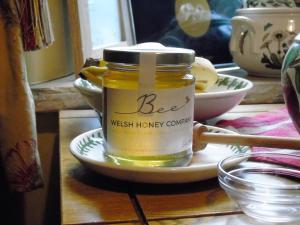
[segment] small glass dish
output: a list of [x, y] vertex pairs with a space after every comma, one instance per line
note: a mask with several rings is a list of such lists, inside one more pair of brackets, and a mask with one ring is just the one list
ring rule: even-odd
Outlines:
[[262, 222], [281, 223], [288, 223], [300, 221], [300, 154], [292, 153], [265, 152], [259, 153], [250, 153], [235, 155], [222, 160], [218, 164], [218, 177], [220, 185], [226, 192], [238, 205], [245, 214]]

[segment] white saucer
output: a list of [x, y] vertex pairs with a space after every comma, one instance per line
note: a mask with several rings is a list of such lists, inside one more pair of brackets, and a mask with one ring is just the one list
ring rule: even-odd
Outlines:
[[[117, 165], [108, 161], [104, 155], [104, 149], [102, 145], [103, 141], [102, 137], [102, 133], [100, 129], [95, 129], [78, 136], [71, 141], [70, 146], [71, 153], [86, 167], [100, 174], [123, 180], [146, 183], [182, 183], [199, 181], [215, 177], [217, 176], [217, 163], [224, 158], [236, 154], [250, 151], [250, 147], [244, 146], [225, 145], [219, 144], [208, 144], [205, 149], [194, 154], [192, 161], [189, 166], [179, 167], [140, 167]], [[234, 132], [220, 128], [208, 126], [210, 132], [234, 133]]]

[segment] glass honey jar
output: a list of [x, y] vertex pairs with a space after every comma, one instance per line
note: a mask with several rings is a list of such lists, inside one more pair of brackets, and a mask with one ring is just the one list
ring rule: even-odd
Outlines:
[[191, 65], [194, 61], [194, 50], [165, 47], [157, 43], [145, 43], [139, 45], [128, 47], [106, 48], [103, 53], [103, 57], [107, 64], [108, 69], [102, 77], [103, 101], [102, 125], [103, 129], [105, 153], [108, 158], [115, 163], [122, 165], [153, 167], [158, 166], [183, 166], [189, 163], [192, 157], [192, 140], [195, 80], [190, 73]]

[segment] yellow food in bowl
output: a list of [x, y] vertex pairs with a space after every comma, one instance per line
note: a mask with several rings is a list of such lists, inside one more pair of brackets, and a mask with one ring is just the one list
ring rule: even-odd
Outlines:
[[196, 93], [199, 93], [207, 91], [210, 88], [215, 84], [218, 78], [218, 75], [212, 63], [208, 60], [204, 58], [200, 57], [195, 57], [195, 61], [192, 65], [191, 73], [195, 78], [195, 88]]
[[99, 60], [98, 65], [87, 66], [82, 68], [79, 75], [82, 78], [86, 80], [88, 80], [93, 84], [97, 86], [102, 87], [102, 81], [101, 77], [107, 70], [107, 66], [106, 68], [107, 63], [103, 60]]

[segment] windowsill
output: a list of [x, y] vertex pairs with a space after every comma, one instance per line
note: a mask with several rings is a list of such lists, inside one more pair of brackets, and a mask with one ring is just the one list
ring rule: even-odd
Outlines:
[[[90, 109], [90, 108], [79, 92], [73, 87], [73, 81], [77, 78], [73, 75], [68, 76], [51, 81], [45, 82], [38, 84], [31, 85], [31, 87], [35, 102], [36, 112], [55, 112], [60, 110], [73, 109]], [[241, 104], [248, 104], [283, 103], [282, 88], [281, 90], [280, 78], [264, 78], [251, 76], [247, 76], [246, 72], [240, 69], [232, 68], [228, 68], [224, 69], [218, 69], [219, 73], [232, 75], [236, 76], [240, 76], [252, 81], [254, 86], [249, 92], [244, 99]]]
[[90, 109], [90, 108], [85, 101], [81, 95], [73, 86], [73, 81], [76, 79], [74, 75], [70, 75], [65, 77], [46, 82], [31, 85], [31, 89], [34, 97], [35, 103], [36, 112], [56, 112], [60, 110], [69, 109]]

